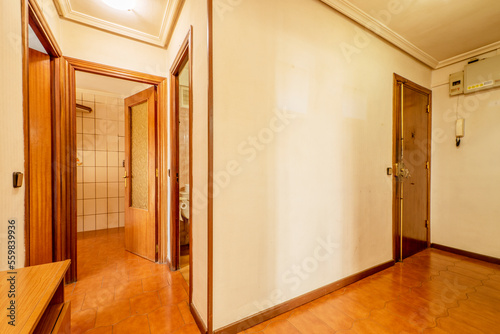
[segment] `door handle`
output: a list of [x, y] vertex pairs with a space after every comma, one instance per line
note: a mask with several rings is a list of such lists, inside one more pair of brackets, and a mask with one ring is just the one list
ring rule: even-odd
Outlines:
[[403, 162], [396, 164], [396, 172], [395, 176], [403, 178], [410, 178], [411, 176], [410, 172], [406, 167]]
[[127, 181], [128, 175], [127, 177], [127, 172], [125, 169], [125, 175], [123, 176], [124, 180], [124, 186], [126, 189], [127, 185]]

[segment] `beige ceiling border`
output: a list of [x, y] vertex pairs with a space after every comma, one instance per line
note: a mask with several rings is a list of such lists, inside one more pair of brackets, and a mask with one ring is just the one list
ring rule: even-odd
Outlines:
[[158, 46], [165, 47], [168, 43], [172, 35], [178, 18], [185, 0], [170, 0], [167, 5], [162, 21], [161, 27], [158, 36], [149, 34], [114, 23], [75, 11], [71, 6], [70, 0], [53, 0], [59, 14], [63, 18], [111, 32], [130, 38]]
[[342, 0], [321, 0], [321, 1], [358, 23], [394, 45], [422, 62], [432, 68], [437, 68], [439, 61], [414, 45], [403, 37], [392, 30], [352, 4], [348, 1]]
[[486, 53], [500, 49], [500, 41], [493, 43], [480, 48], [475, 49], [447, 59], [439, 62], [438, 66], [435, 68], [440, 68], [444, 67], [473, 58]]

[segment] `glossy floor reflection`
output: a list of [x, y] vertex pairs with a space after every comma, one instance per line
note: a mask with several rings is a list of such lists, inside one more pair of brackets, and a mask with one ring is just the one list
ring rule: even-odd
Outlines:
[[500, 266], [471, 259], [432, 249], [428, 249], [390, 268], [273, 319], [247, 330], [241, 333], [288, 333], [430, 333], [474, 334], [485, 333], [500, 333]]
[[180, 272], [170, 272], [167, 265], [156, 264], [125, 251], [124, 244], [124, 229], [120, 228], [78, 234], [78, 282], [65, 287], [66, 300], [71, 300], [71, 316], [72, 334], [131, 333], [137, 334], [146, 333], [176, 333], [199, 334], [198, 329], [189, 310], [188, 301], [188, 287]]

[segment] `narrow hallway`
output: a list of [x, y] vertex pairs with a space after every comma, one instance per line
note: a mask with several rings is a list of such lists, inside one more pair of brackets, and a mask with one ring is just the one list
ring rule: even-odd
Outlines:
[[126, 251], [124, 247], [124, 228], [112, 229], [78, 233], [78, 282], [65, 286], [66, 299], [71, 301], [71, 326], [73, 334], [85, 333], [90, 334], [119, 333], [150, 334], [158, 333], [199, 334], [198, 329], [189, 310], [188, 286], [180, 272], [171, 272], [167, 265], [154, 264]]

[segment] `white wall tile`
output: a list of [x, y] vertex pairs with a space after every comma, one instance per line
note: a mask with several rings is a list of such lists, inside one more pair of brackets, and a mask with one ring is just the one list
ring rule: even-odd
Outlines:
[[83, 181], [83, 167], [77, 167], [77, 183], [82, 183]]
[[94, 186], [97, 185], [93, 182], [94, 183], [84, 183], [83, 185], [84, 199], [95, 199], [95, 191], [96, 187]]
[[124, 105], [120, 106], [120, 109], [118, 113], [119, 117], [119, 121], [125, 121], [125, 110], [123, 106]]
[[125, 225], [125, 214], [123, 213], [119, 213], [119, 225], [120, 227], [124, 227]]
[[118, 182], [119, 180], [119, 178], [118, 167], [108, 167], [107, 174], [108, 172], [108, 182]]
[[83, 97], [83, 94], [81, 90], [77, 89], [76, 88], [75, 97], [77, 101], [82, 101]]
[[77, 140], [77, 148], [78, 150], [82, 150], [83, 148], [83, 135], [81, 134], [77, 134], [76, 138]]
[[125, 189], [124, 182], [119, 182], [118, 190], [119, 196], [120, 197], [124, 197], [125, 195]]
[[96, 122], [96, 134], [106, 135], [107, 133], [108, 125], [108, 121], [104, 119], [97, 119]]
[[118, 152], [107, 152], [107, 156], [108, 166], [111, 167], [117, 167], [119, 166], [118, 159]]
[[96, 215], [96, 230], [100, 230], [107, 229], [108, 227], [107, 221], [108, 219], [107, 214], [103, 214], [99, 215], [100, 214]]
[[119, 123], [116, 119], [116, 121], [112, 120], [108, 120], [107, 125], [107, 134], [110, 135], [118, 136], [119, 132]]
[[108, 184], [108, 197], [118, 197], [118, 182], [111, 182], [109, 183]]
[[92, 183], [96, 182], [95, 173], [95, 167], [83, 167], [83, 182], [86, 183]]
[[95, 152], [96, 160], [96, 166], [98, 166], [102, 167], [107, 166], [107, 152], [105, 151], [97, 151]]
[[118, 213], [110, 213], [112, 214], [108, 214], [108, 228], [117, 228], [119, 225], [119, 217]]
[[95, 117], [95, 112], [94, 114], [95, 106], [94, 102], [83, 101], [82, 103], [83, 105], [88, 107], [92, 109], [92, 112], [82, 112], [82, 117], [85, 118], [90, 118], [94, 119]]
[[81, 117], [77, 117], [76, 120], [76, 132], [77, 134], [81, 134], [83, 130], [83, 118]]
[[108, 97], [110, 96], [106, 97], [106, 104], [111, 105], [118, 105], [118, 98], [114, 97]]
[[77, 199], [77, 216], [82, 216], [83, 214], [83, 200], [81, 199]]
[[119, 131], [118, 135], [124, 137], [125, 135], [125, 123], [123, 121], [119, 121], [118, 125], [119, 129]]
[[82, 93], [82, 98], [84, 102], [94, 102], [95, 99], [94, 94], [88, 93]]
[[92, 151], [90, 150], [95, 150], [95, 135], [91, 134], [83, 134], [83, 144], [82, 146], [83, 150]]
[[84, 202], [84, 215], [91, 215], [95, 214], [95, 199], [85, 199]]
[[118, 152], [119, 149], [118, 144], [118, 138], [120, 138], [116, 135], [108, 135], [107, 138], [107, 150], [109, 151], [113, 151]]
[[83, 134], [94, 134], [95, 132], [95, 120], [92, 118], [83, 118], [83, 122], [82, 129]]
[[83, 151], [83, 166], [86, 167], [91, 167], [95, 166], [95, 151]]
[[96, 198], [107, 198], [107, 183], [96, 183]]
[[83, 199], [84, 195], [83, 197], [83, 183], [77, 183], [77, 199]]
[[124, 166], [123, 163], [125, 159], [125, 153], [123, 152], [119, 152], [118, 155], [118, 162], [120, 167], [123, 167]]
[[87, 215], [89, 216], [84, 216], [84, 220], [83, 225], [84, 231], [91, 231], [95, 230], [95, 215]]
[[83, 216], [79, 216], [78, 218], [77, 216], [77, 232], [82, 232], [84, 231], [84, 227], [83, 222], [84, 222], [84, 218]]
[[106, 96], [101, 95], [97, 94], [95, 96], [95, 101], [96, 103], [100, 103], [105, 104], [106, 102]]
[[95, 135], [95, 150], [98, 151], [106, 151], [107, 149], [107, 136], [105, 135]]
[[107, 167], [96, 167], [96, 173], [95, 171], [96, 177], [96, 182], [99, 183], [107, 182], [108, 181], [107, 176]]
[[124, 152], [125, 150], [125, 137], [118, 137], [119, 139], [119, 150], [120, 152]]
[[118, 213], [119, 209], [118, 204], [118, 198], [108, 198], [108, 213]]
[[121, 212], [124, 212], [125, 210], [125, 200], [122, 196], [118, 201], [119, 205], [119, 210], [117, 211]]
[[107, 198], [103, 198], [101, 199], [96, 199], [96, 214], [107, 214], [108, 212], [108, 200]]

